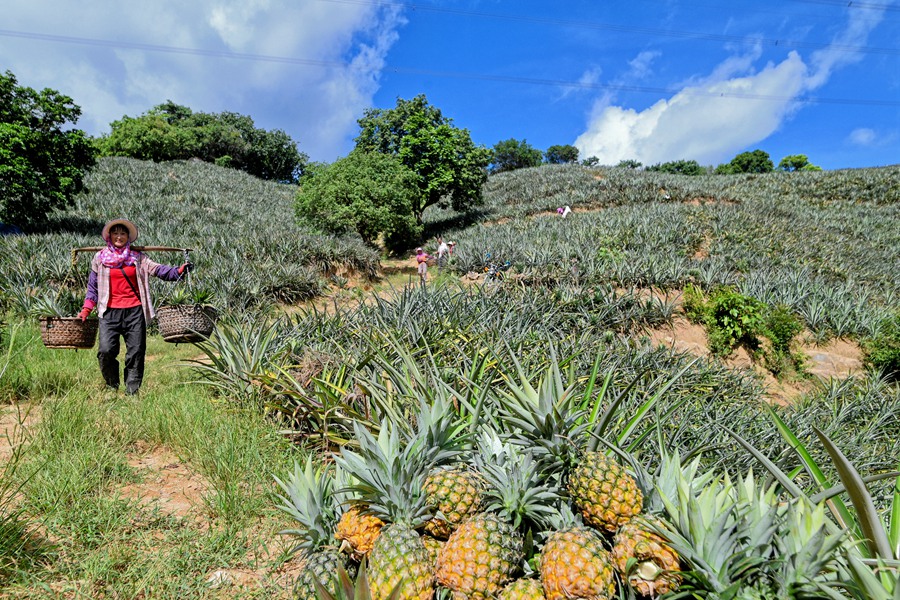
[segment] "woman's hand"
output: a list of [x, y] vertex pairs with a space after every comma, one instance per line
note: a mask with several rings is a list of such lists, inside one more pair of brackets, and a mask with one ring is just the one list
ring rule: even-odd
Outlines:
[[83, 322], [85, 321], [92, 311], [92, 308], [87, 307], [83, 307], [78, 316], [81, 320]]
[[182, 275], [193, 270], [194, 265], [190, 262], [186, 262], [179, 267], [178, 270], [179, 275]]

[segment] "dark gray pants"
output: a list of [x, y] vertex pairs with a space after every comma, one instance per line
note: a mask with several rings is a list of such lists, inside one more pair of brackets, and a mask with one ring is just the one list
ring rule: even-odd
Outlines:
[[142, 306], [123, 309], [107, 309], [99, 322], [99, 338], [98, 357], [100, 370], [108, 387], [119, 388], [119, 364], [117, 358], [120, 347], [120, 336], [124, 339], [126, 348], [124, 374], [126, 393], [131, 394], [137, 393], [143, 378], [146, 348], [146, 326]]

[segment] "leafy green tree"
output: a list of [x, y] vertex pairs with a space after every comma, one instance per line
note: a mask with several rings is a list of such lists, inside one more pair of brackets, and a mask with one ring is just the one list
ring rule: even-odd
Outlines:
[[528, 144], [526, 140], [519, 141], [513, 138], [496, 143], [493, 148], [493, 157], [490, 169], [492, 173], [497, 173], [519, 169], [539, 166], [542, 162], [543, 156], [541, 151]]
[[296, 181], [309, 157], [297, 150], [297, 144], [282, 130], [268, 131], [256, 128], [251, 117], [232, 112], [213, 113], [193, 112], [190, 108], [168, 101], [135, 118], [126, 116], [112, 123], [110, 134], [99, 138], [96, 143], [101, 155], [116, 156], [127, 156], [144, 160], [163, 161], [195, 158], [244, 171], [262, 179], [291, 182]]
[[810, 163], [807, 156], [803, 154], [798, 154], [796, 155], [789, 155], [782, 158], [777, 167], [780, 170], [789, 172], [798, 171], [822, 171], [821, 167], [819, 167]]
[[39, 92], [29, 87], [19, 86], [13, 72], [0, 73], [0, 221], [30, 229], [45, 223], [51, 211], [70, 205], [73, 195], [82, 190], [85, 172], [96, 163], [95, 151], [87, 135], [79, 129], [64, 129], [69, 124], [75, 125], [82, 112], [70, 97], [48, 88]]
[[410, 100], [398, 99], [394, 109], [369, 109], [358, 122], [362, 131], [356, 139], [356, 149], [363, 152], [376, 152], [397, 156], [402, 163], [416, 174], [419, 193], [412, 208], [416, 221], [421, 224], [424, 210], [431, 205], [451, 205], [455, 210], [462, 211], [482, 203], [482, 186], [487, 178], [487, 167], [491, 159], [491, 150], [474, 144], [468, 130], [456, 128], [451, 119], [444, 117], [439, 109], [429, 104], [424, 95], [419, 95]]
[[625, 160], [621, 160], [616, 166], [620, 168], [639, 169], [642, 165], [642, 163], [636, 160], [632, 159], [627, 159]]
[[[774, 165], [768, 153], [762, 150], [758, 149], [751, 152], [744, 152], [737, 155], [728, 163], [727, 171], [724, 169], [720, 172], [726, 174], [751, 173], [766, 173], [774, 171]], [[716, 172], [720, 173], [718, 167]]]
[[700, 166], [696, 160], [678, 160], [658, 164], [646, 167], [646, 171], [653, 171], [673, 174], [677, 174], [695, 176], [704, 174], [706, 172], [704, 168]]
[[413, 205], [419, 193], [416, 174], [402, 164], [397, 157], [385, 154], [355, 150], [346, 157], [328, 165], [320, 165], [300, 179], [300, 189], [297, 195], [295, 206], [299, 220], [309, 222], [322, 231], [338, 235], [355, 232], [367, 243], [374, 247], [382, 234], [391, 250], [406, 247], [421, 235], [421, 228], [413, 215]]
[[556, 164], [577, 163], [579, 152], [577, 148], [571, 145], [553, 145], [548, 148], [545, 153], [545, 162], [552, 164]]
[[600, 161], [598, 157], [594, 156], [591, 156], [582, 160], [581, 163], [584, 166], [589, 167], [593, 167], [598, 165]]

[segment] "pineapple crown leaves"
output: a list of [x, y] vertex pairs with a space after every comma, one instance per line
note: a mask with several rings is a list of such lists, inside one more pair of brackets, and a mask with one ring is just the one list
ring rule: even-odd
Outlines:
[[505, 400], [500, 405], [501, 421], [513, 429], [511, 437], [519, 445], [533, 447], [536, 457], [543, 468], [551, 472], [558, 472], [571, 466], [577, 456], [577, 447], [584, 436], [583, 410], [577, 408], [573, 385], [566, 386], [563, 382], [558, 362], [551, 347], [552, 356], [549, 367], [535, 389], [515, 356], [511, 357], [515, 364], [520, 384], [515, 383], [510, 377], [504, 375], [509, 391], [500, 391]]
[[277, 507], [293, 518], [302, 526], [298, 529], [286, 529], [278, 533], [298, 536], [301, 540], [291, 552], [301, 549], [314, 550], [321, 548], [332, 541], [332, 533], [343, 512], [336, 485], [341, 485], [343, 481], [340, 477], [335, 477], [335, 471], [327, 466], [315, 465], [310, 455], [302, 468], [299, 463], [295, 462], [293, 471], [288, 474], [285, 480], [273, 477], [284, 493], [278, 496], [282, 503]]
[[539, 471], [535, 460], [531, 452], [508, 443], [498, 445], [499, 437], [488, 433], [483, 439], [481, 452], [474, 457], [475, 466], [489, 488], [485, 491], [486, 511], [498, 513], [510, 522], [518, 529], [524, 526], [529, 529], [544, 529], [555, 511], [554, 507], [559, 501], [559, 487], [552, 485], [547, 485], [547, 480]]
[[354, 423], [355, 435], [359, 442], [359, 453], [346, 449], [339, 455], [335, 455], [335, 462], [353, 476], [358, 482], [349, 486], [349, 490], [358, 496], [353, 502], [367, 505], [367, 512], [387, 522], [402, 522], [415, 527], [431, 518], [423, 489], [429, 470], [439, 462], [452, 460], [457, 454], [440, 448], [426, 447], [421, 443], [422, 438], [411, 439], [395, 424], [386, 419], [382, 424], [377, 439], [364, 427]]
[[[314, 579], [317, 600], [373, 600], [373, 597], [367, 574], [367, 560], [363, 556], [358, 572], [355, 583], [351, 578], [344, 566], [339, 563], [337, 573], [338, 579], [337, 586], [333, 593], [327, 589], [318, 579]], [[401, 585], [399, 582], [384, 600], [399, 600], [401, 593]]]

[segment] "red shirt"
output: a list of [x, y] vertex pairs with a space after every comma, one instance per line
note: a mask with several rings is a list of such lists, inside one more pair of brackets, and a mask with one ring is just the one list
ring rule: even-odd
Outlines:
[[124, 267], [124, 273], [122, 268], [110, 268], [110, 296], [108, 304], [108, 308], [130, 308], [141, 305], [141, 299], [135, 292], [137, 285], [136, 267], [133, 265]]

